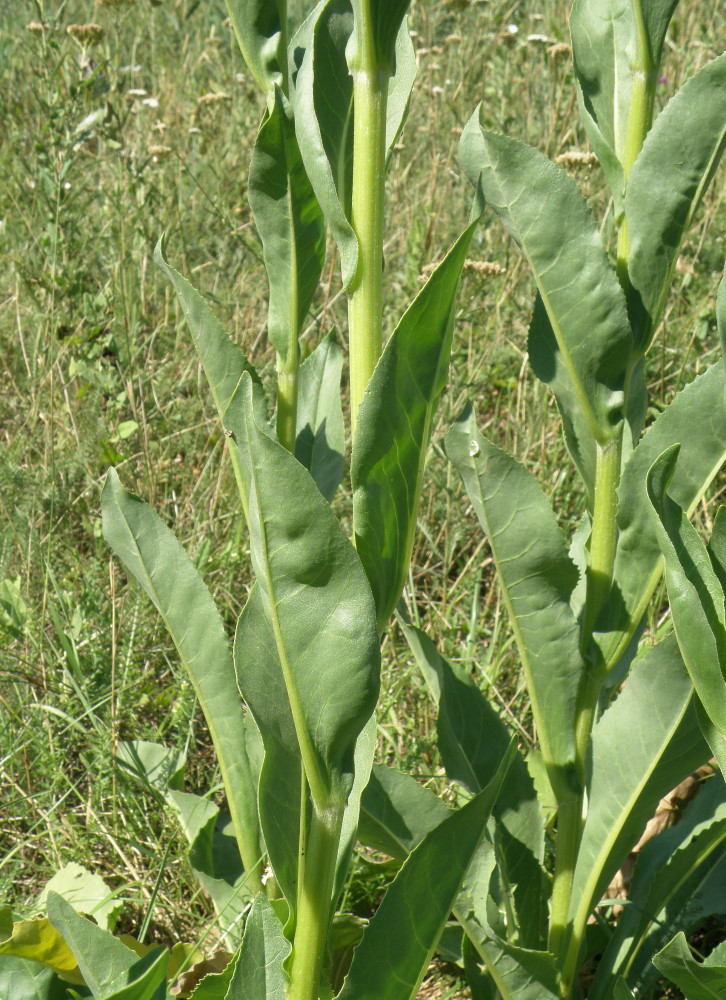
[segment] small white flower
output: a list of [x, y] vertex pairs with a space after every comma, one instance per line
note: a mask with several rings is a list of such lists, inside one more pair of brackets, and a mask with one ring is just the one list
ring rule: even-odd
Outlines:
[[126, 97], [145, 97], [148, 93], [145, 89], [141, 88], [132, 88], [126, 92]]
[[134, 73], [139, 72], [143, 67], [139, 64], [127, 64], [120, 68], [122, 72], [129, 72]]
[[511, 23], [506, 26], [506, 32], [512, 35], [517, 35], [519, 30], [517, 24]]
[[551, 40], [547, 35], [539, 33], [536, 33], [527, 35], [527, 43], [549, 43]]
[[440, 86], [433, 86], [431, 89], [431, 93], [434, 95], [440, 95], [444, 93], [444, 89]]
[[263, 874], [261, 880], [262, 885], [266, 885], [269, 880], [273, 877], [273, 872], [269, 864], [265, 869]]
[[159, 108], [159, 100], [153, 97], [149, 97], [144, 99], [143, 99], [141, 103], [146, 106], [152, 108]]

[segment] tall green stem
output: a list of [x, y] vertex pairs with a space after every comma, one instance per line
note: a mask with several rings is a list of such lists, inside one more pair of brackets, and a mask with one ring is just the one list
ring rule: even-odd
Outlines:
[[291, 984], [287, 1000], [318, 1000], [330, 921], [337, 855], [343, 812], [342, 808], [332, 807], [323, 811], [313, 808], [310, 826], [307, 836], [302, 838], [298, 870], [297, 918], [290, 976]]
[[359, 11], [360, 21], [356, 24], [357, 50], [351, 64], [354, 106], [354, 150], [352, 192], [351, 223], [358, 241], [358, 265], [349, 293], [349, 343], [352, 427], [354, 432], [361, 401], [382, 349], [382, 291], [386, 142], [386, 115], [389, 75], [379, 63], [375, 51], [368, 0], [361, 0]]
[[579, 796], [558, 805], [555, 867], [551, 903], [550, 926], [548, 948], [555, 956], [559, 954], [565, 942], [575, 866], [580, 842], [582, 826], [582, 800]]

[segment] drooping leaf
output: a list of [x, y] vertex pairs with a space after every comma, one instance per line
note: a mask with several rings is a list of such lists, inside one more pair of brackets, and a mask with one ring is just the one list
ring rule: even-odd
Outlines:
[[[693, 690], [674, 637], [669, 636], [647, 652], [634, 666], [621, 693], [594, 727], [588, 777], [588, 810], [574, 874], [570, 918], [581, 934], [589, 915], [622, 862], [641, 835], [659, 800], [708, 758], [709, 752], [700, 734], [692, 699]], [[647, 722], [642, 716], [647, 705]]]
[[[252, 397], [253, 383], [245, 375], [238, 398], [233, 399], [225, 419], [239, 450], [250, 514], [251, 557], [257, 581], [239, 621], [235, 641], [235, 664], [239, 685], [261, 731], [266, 755], [260, 782], [272, 795], [277, 773], [284, 787], [289, 779], [281, 767], [295, 773], [295, 760], [302, 757], [313, 801], [318, 809], [344, 806], [353, 783], [354, 753], [358, 736], [372, 714], [377, 699], [380, 656], [372, 597], [361, 562], [308, 472], [258, 422]], [[266, 842], [272, 858], [274, 832], [265, 826], [267, 815], [262, 817]], [[286, 895], [293, 887], [282, 885]], [[287, 900], [294, 906], [294, 893]]]
[[265, 116], [257, 136], [250, 164], [248, 196], [255, 223], [263, 244], [265, 267], [269, 283], [268, 336], [280, 358], [286, 360], [292, 351], [298, 352], [297, 339], [318, 285], [325, 258], [325, 225], [323, 215], [307, 176], [298, 148], [291, 108], [277, 86], [274, 92], [274, 103]]
[[243, 711], [236, 683], [231, 651], [219, 611], [193, 563], [173, 534], [154, 511], [138, 497], [123, 489], [115, 470], [110, 469], [102, 495], [103, 530], [105, 539], [146, 592], [160, 613], [182, 660], [205, 716], [216, 751], [245, 868], [250, 873], [254, 872], [261, 856], [255, 785], [247, 753]]
[[48, 892], [57, 892], [79, 912], [92, 916], [97, 923], [106, 930], [113, 931], [117, 917], [123, 905], [115, 896], [111, 889], [98, 874], [94, 874], [73, 861], [64, 866], [47, 882], [36, 901], [36, 905], [41, 911], [45, 910]]
[[662, 571], [661, 556], [645, 484], [648, 470], [663, 451], [674, 443], [683, 444], [680, 459], [670, 486], [671, 497], [690, 514], [726, 458], [726, 378], [722, 361], [708, 369], [682, 390], [652, 424], [625, 465], [618, 493], [618, 544], [615, 561], [613, 598], [607, 602], [597, 626], [596, 639], [601, 649], [604, 664], [611, 669], [617, 665], [630, 643], [645, 613]]
[[345, 52], [353, 29], [353, 13], [351, 0], [326, 0], [316, 6], [295, 35], [290, 46], [292, 87], [291, 98], [299, 147], [308, 177], [338, 247], [344, 286], [348, 287], [355, 274], [358, 252], [357, 239], [349, 222], [352, 188], [353, 124], [353, 82], [348, 70]]
[[68, 1000], [67, 984], [60, 980], [53, 970], [34, 961], [3, 955], [0, 959], [0, 997], [6, 997], [13, 1000]]
[[401, 319], [384, 350], [369, 383], [360, 408], [352, 452], [351, 471], [356, 548], [366, 571], [375, 598], [379, 632], [383, 631], [399, 599], [408, 574], [426, 456], [439, 397], [446, 381], [453, 333], [453, 310], [460, 277], [475, 225], [471, 226], [462, 234]]
[[[426, 634], [410, 625], [402, 624], [403, 631], [432, 690], [436, 693], [438, 704], [437, 734], [440, 753], [449, 779], [458, 781], [474, 794], [482, 790], [491, 780], [510, 741], [510, 735], [497, 713], [471, 679], [462, 669], [442, 657]], [[542, 865], [544, 857], [544, 826], [533, 782], [523, 758], [516, 753], [507, 780], [492, 811], [501, 877], [513, 894], [517, 923], [517, 938], [524, 947], [538, 947], [541, 943], [547, 916], [547, 896]]]
[[652, 958], [680, 929], [688, 933], [703, 919], [720, 910], [726, 867], [726, 802], [723, 779], [718, 775], [709, 779], [675, 825], [648, 840], [638, 853], [633, 877], [628, 890], [628, 901], [598, 966], [590, 991], [590, 1000], [609, 1000], [611, 981], [619, 973], [626, 977], [631, 986], [643, 991], [653, 977]]
[[[630, 0], [575, 0], [569, 20], [581, 118], [591, 143], [602, 165], [614, 197], [616, 218], [622, 214], [625, 189], [623, 166], [626, 152], [630, 114], [635, 89], [644, 85], [652, 87], [660, 64], [666, 31], [678, 0], [651, 0], [637, 6]], [[643, 35], [639, 31], [637, 9], [642, 10]]]
[[631, 245], [627, 272], [634, 292], [631, 314], [637, 316], [640, 349], [645, 350], [657, 328], [683, 240], [690, 227], [696, 210], [716, 171], [726, 143], [726, 54], [707, 64], [676, 93], [656, 120], [630, 173], [625, 200], [625, 213]]
[[[478, 109], [464, 128], [458, 153], [466, 174], [484, 198], [485, 203], [495, 211], [528, 260], [556, 340], [557, 352], [548, 356], [555, 369], [549, 374], [541, 368], [537, 375], [545, 381], [568, 378], [576, 404], [584, 418], [589, 435], [602, 446], [617, 436], [623, 417], [625, 376], [633, 344], [624, 295], [607, 257], [596, 223], [575, 183], [566, 173], [537, 151], [516, 140], [483, 130]], [[575, 431], [581, 424], [572, 420]], [[579, 450], [587, 450], [586, 441]]]
[[291, 947], [284, 935], [282, 925], [272, 906], [263, 894], [258, 894], [246, 921], [244, 935], [225, 1000], [285, 1000], [288, 983], [287, 977], [283, 969], [283, 963], [290, 953]]
[[46, 916], [38, 919], [18, 921], [12, 924], [10, 935], [0, 943], [0, 969], [4, 963], [4, 958], [11, 956], [15, 958], [31, 960], [62, 974], [68, 982], [79, 984], [83, 981], [74, 955], [68, 944]]
[[471, 408], [466, 409], [445, 439], [445, 451], [459, 471], [477, 516], [489, 540], [525, 673], [541, 748], [553, 788], [560, 800], [572, 795], [577, 783], [574, 773], [575, 748], [575, 702], [584, 667], [579, 650], [579, 629], [570, 607], [570, 595], [579, 578], [551, 508], [539, 485], [520, 464], [485, 440], [478, 432]]
[[[339, 1000], [413, 1000], [435, 949], [510, 765], [514, 748], [512, 744], [491, 784], [461, 809], [453, 813], [422, 840], [410, 855], [386, 893], [354, 954], [352, 965], [339, 996]], [[406, 947], [401, 947], [401, 940], [407, 941]]]
[[287, 17], [286, 12], [287, 0], [225, 0], [237, 41], [245, 61], [261, 90], [266, 92], [276, 85], [285, 87], [286, 73]]
[[84, 981], [96, 997], [106, 993], [112, 985], [116, 984], [120, 976], [127, 974], [139, 960], [135, 954], [110, 933], [76, 912], [71, 904], [52, 891], [48, 896], [48, 917], [53, 926], [62, 936], [73, 952]]
[[430, 832], [450, 815], [450, 810], [433, 791], [423, 786], [412, 776], [383, 765], [374, 765], [369, 783], [362, 796], [358, 839], [364, 844], [401, 861], [405, 860], [411, 852]]
[[705, 546], [680, 506], [668, 493], [680, 449], [680, 445], [673, 445], [658, 458], [649, 471], [647, 481], [648, 496], [653, 508], [657, 538], [665, 559], [665, 571], [668, 594], [675, 630], [682, 656], [702, 705], [718, 730], [726, 736], [726, 611], [724, 607], [724, 592]]
[[326, 500], [331, 500], [341, 480], [344, 466], [345, 436], [340, 390], [343, 354], [333, 333], [322, 341], [300, 367], [298, 381], [297, 435], [294, 455], [310, 472]]
[[678, 986], [689, 1000], [721, 1000], [726, 992], [726, 964], [717, 966], [697, 962], [692, 955], [684, 934], [680, 933], [652, 960], [661, 974]]

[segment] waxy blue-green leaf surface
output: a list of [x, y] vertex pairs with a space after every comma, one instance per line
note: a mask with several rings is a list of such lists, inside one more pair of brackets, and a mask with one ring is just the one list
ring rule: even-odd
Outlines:
[[338, 1000], [413, 1000], [444, 928], [512, 760], [514, 748], [512, 744], [491, 784], [486, 789], [432, 830], [413, 851], [390, 886], [354, 954], [352, 964]]
[[624, 467], [618, 494], [618, 546], [615, 559], [613, 598], [606, 605], [598, 623], [595, 637], [607, 667], [612, 668], [620, 661], [644, 615], [662, 571], [661, 555], [645, 483], [648, 471], [661, 453], [674, 443], [682, 443], [682, 451], [670, 488], [671, 497], [686, 511], [691, 512], [726, 459], [726, 376], [722, 362], [718, 362], [685, 387], [657, 418], [643, 437]]
[[705, 546], [679, 504], [669, 496], [668, 487], [676, 467], [680, 446], [673, 445], [657, 459], [648, 473], [647, 484], [648, 496], [653, 508], [657, 538], [665, 559], [665, 571], [668, 594], [676, 634], [683, 658], [704, 709], [720, 732], [726, 734], [726, 615], [724, 607], [724, 592]]
[[[553, 369], [549, 373], [542, 362], [536, 372], [544, 382], [567, 379], [589, 435], [602, 445], [616, 435], [623, 418], [625, 374], [632, 346], [625, 298], [603, 246], [597, 226], [575, 182], [539, 152], [511, 138], [483, 130], [478, 109], [467, 124], [460, 141], [459, 156], [467, 176], [500, 219], [523, 252], [531, 268], [556, 341], [557, 351], [541, 352]], [[571, 424], [579, 432], [581, 422]], [[578, 450], [587, 450], [587, 441]]]
[[298, 400], [295, 457], [308, 469], [326, 500], [331, 500], [342, 478], [344, 462], [345, 434], [341, 402], [340, 385], [343, 361], [343, 353], [335, 337], [332, 333], [320, 343], [300, 367], [298, 377]]
[[261, 90], [266, 92], [276, 85], [284, 86], [286, 69], [287, 21], [287, 0], [226, 0], [226, 5], [239, 47], [246, 63]]
[[243, 712], [235, 677], [231, 650], [218, 609], [193, 563], [173, 534], [154, 511], [138, 497], [123, 489], [115, 470], [110, 469], [102, 495], [103, 530], [105, 539], [146, 592], [160, 613], [188, 674], [208, 724], [227, 791], [241, 853], [248, 871], [254, 870], [261, 855], [256, 804], [256, 788], [247, 754]]
[[593, 728], [592, 755], [588, 771], [588, 810], [574, 874], [570, 917], [582, 933], [589, 915], [622, 862], [641, 835], [659, 800], [707, 759], [709, 754], [700, 732], [693, 705], [693, 689], [674, 637], [669, 636], [647, 652], [636, 664], [619, 696]]
[[[569, 20], [581, 118], [608, 180], [615, 202], [616, 218], [622, 213], [625, 188], [623, 162], [625, 158], [631, 105], [634, 90], [641, 84], [636, 69], [643, 71], [651, 86], [655, 83], [668, 25], [678, 0], [608, 0], [575, 0]], [[638, 9], [642, 10], [644, 36], [638, 36]]]
[[577, 692], [584, 668], [579, 649], [579, 629], [570, 607], [570, 597], [578, 579], [578, 571], [568, 555], [567, 548], [547, 498], [533, 477], [515, 460], [485, 440], [479, 432], [471, 409], [467, 409], [444, 440], [446, 452], [460, 473], [475, 512], [487, 535], [524, 667], [537, 731], [550, 779], [560, 800], [577, 790], [574, 773], [575, 747], [575, 712]]
[[706, 65], [676, 93], [656, 120], [630, 173], [625, 200], [625, 213], [631, 246], [628, 262], [628, 276], [635, 296], [632, 311], [641, 326], [637, 331], [642, 349], [646, 348], [657, 328], [683, 240], [691, 226], [695, 212], [719, 164], [726, 142], [726, 53]]
[[246, 921], [244, 935], [225, 1000], [285, 1000], [289, 980], [282, 966], [290, 953], [291, 947], [284, 935], [282, 925], [272, 906], [263, 894], [257, 894]]
[[399, 599], [408, 575], [426, 456], [438, 400], [446, 381], [453, 333], [453, 312], [459, 280], [473, 232], [473, 224], [464, 232], [400, 320], [373, 373], [360, 408], [351, 460], [354, 529], [357, 549], [375, 597], [379, 632], [383, 631]]
[[705, 918], [720, 911], [726, 876], [726, 798], [723, 778], [715, 775], [704, 782], [694, 801], [689, 804], [674, 826], [649, 839], [639, 852], [636, 866], [628, 891], [628, 905], [624, 908], [605, 952], [599, 962], [588, 1000], [609, 1000], [612, 980], [621, 972], [632, 986], [644, 991], [655, 976], [651, 957], [669, 942], [678, 929], [688, 933]]
[[665, 948], [654, 957], [653, 961], [660, 973], [680, 988], [688, 1000], [722, 1000], [726, 992], [726, 962], [721, 965], [712, 965], [707, 961], [703, 963], [697, 962], [693, 956], [683, 933], [679, 933]]
[[269, 284], [268, 337], [282, 360], [298, 350], [297, 339], [317, 288], [325, 258], [325, 221], [304, 168], [298, 147], [291, 109], [280, 89], [275, 87], [273, 106], [266, 114], [257, 136], [250, 164], [248, 196], [255, 223], [263, 244], [265, 267]]

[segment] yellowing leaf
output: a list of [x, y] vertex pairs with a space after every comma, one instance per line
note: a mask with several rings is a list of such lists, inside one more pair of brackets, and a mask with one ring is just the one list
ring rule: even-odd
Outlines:
[[13, 924], [12, 936], [0, 944], [0, 955], [10, 955], [39, 962], [49, 967], [62, 976], [64, 980], [75, 985], [83, 985], [83, 979], [80, 974], [76, 960], [71, 950], [59, 932], [51, 924], [46, 917], [32, 920], [20, 921]]

